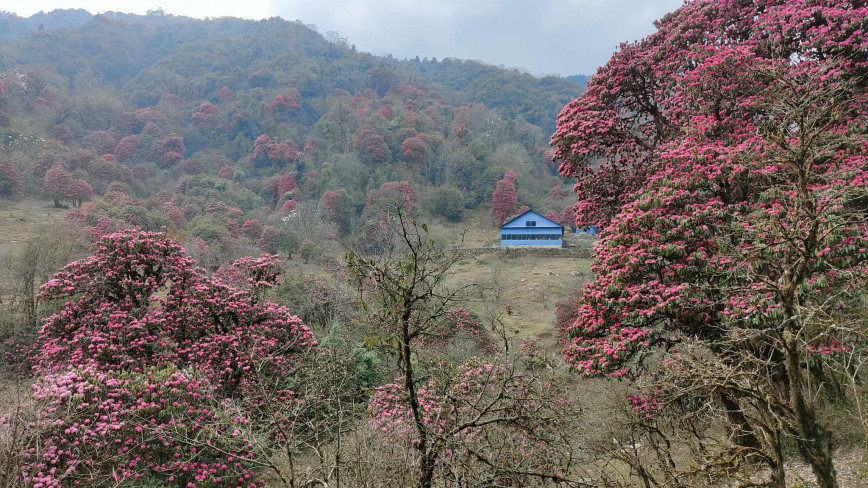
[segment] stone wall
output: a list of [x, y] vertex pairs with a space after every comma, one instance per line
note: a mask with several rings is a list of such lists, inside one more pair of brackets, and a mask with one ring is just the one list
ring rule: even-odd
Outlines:
[[515, 246], [513, 247], [497, 247], [463, 248], [457, 249], [460, 257], [474, 258], [483, 254], [497, 253], [505, 257], [522, 257], [529, 256], [543, 258], [566, 258], [589, 259], [593, 257], [593, 247], [543, 247], [521, 246]]

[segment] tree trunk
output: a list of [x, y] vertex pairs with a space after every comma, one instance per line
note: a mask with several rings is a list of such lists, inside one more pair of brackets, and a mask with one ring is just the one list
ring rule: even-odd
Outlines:
[[727, 426], [731, 439], [737, 446], [759, 451], [762, 445], [756, 436], [752, 427], [744, 415], [741, 407], [736, 399], [726, 392], [722, 392], [719, 397], [719, 400], [725, 409], [727, 418]]
[[801, 367], [802, 357], [795, 334], [787, 329], [784, 334], [784, 340], [787, 357], [786, 363], [787, 371], [790, 381], [790, 404], [795, 414], [798, 431], [795, 437], [797, 446], [801, 455], [811, 466], [817, 480], [818, 488], [838, 488], [836, 473], [832, 459], [830, 434], [818, 423], [814, 408], [807, 403], [804, 394], [804, 380]]
[[[403, 312], [401, 319], [401, 325], [402, 341], [399, 360], [404, 371], [404, 387], [408, 396], [409, 404], [416, 428], [418, 439], [417, 449], [420, 455], [420, 469], [419, 488], [428, 488], [432, 486], [435, 463], [432, 454], [429, 449], [427, 430], [423, 419], [416, 388], [412, 360], [412, 356], [410, 328], [410, 319], [412, 315], [412, 308], [408, 306]], [[412, 303], [407, 298], [403, 303]]]
[[768, 448], [771, 452], [771, 457], [768, 462], [771, 469], [770, 480], [771, 486], [775, 488], [786, 488], [786, 480], [782, 447], [780, 443], [780, 438], [779, 433], [776, 428], [774, 433], [770, 433], [769, 439], [767, 440]]

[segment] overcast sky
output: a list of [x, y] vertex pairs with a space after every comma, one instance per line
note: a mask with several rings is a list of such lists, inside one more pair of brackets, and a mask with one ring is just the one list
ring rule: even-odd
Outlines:
[[0, 9], [26, 17], [41, 10], [46, 12], [59, 8], [82, 8], [96, 14], [110, 10], [144, 14], [147, 10], [161, 7], [168, 13], [197, 17], [231, 16], [255, 19], [277, 16], [318, 26], [320, 33], [337, 30], [360, 50], [378, 54], [390, 53], [397, 58], [423, 57], [477, 59], [493, 64], [525, 69], [534, 74], [593, 74], [598, 66], [606, 61], [620, 42], [637, 40], [653, 31], [653, 21], [682, 4], [681, 0], [174, 0], [0, 0]]

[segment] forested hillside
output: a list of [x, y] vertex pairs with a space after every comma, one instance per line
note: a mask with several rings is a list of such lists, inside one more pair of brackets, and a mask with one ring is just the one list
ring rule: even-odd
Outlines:
[[[164, 226], [181, 231], [194, 222], [192, 235], [213, 241], [214, 204], [224, 204], [243, 215], [266, 219], [273, 211], [287, 212], [298, 203], [323, 201], [342, 234], [357, 231], [364, 225], [363, 211], [384, 184], [401, 181], [428, 215], [460, 222], [463, 211], [489, 202], [496, 183], [510, 170], [516, 175], [519, 204], [561, 214], [568, 187], [545, 152], [557, 111], [583, 89], [575, 80], [553, 77], [539, 78], [466, 60], [399, 60], [359, 53], [334, 31], [320, 36], [315, 27], [276, 18], [258, 22], [235, 19], [194, 20], [155, 13], [144, 16], [111, 13], [86, 19], [81, 11], [59, 11], [24, 20], [4, 13], [6, 43], [0, 45], [0, 131], [6, 183], [1, 187], [5, 197], [38, 196], [82, 208], [80, 216], [92, 225], [98, 220], [156, 230]], [[96, 207], [82, 204], [113, 189], [128, 199], [145, 201], [159, 194], [159, 204], [102, 203]]]
[[[361, 53], [340, 34], [285, 20], [189, 19], [153, 12], [143, 16], [60, 11], [25, 19], [0, 14], [0, 405], [0, 487], [305, 487], [834, 488], [866, 486], [868, 462], [868, 5], [866, 0], [691, 0], [658, 21], [649, 37], [621, 45], [593, 77], [537, 77], [472, 61], [391, 58]], [[568, 226], [595, 226], [601, 234], [566, 233], [563, 248], [497, 246], [501, 224], [526, 206]], [[522, 234], [552, 229], [528, 219]]]

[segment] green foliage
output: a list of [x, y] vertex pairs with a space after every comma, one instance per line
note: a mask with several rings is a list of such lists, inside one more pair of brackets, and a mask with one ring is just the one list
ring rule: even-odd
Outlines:
[[305, 263], [305, 264], [309, 263], [310, 259], [314, 259], [322, 255], [323, 248], [309, 240], [305, 240], [300, 247], [299, 252]]
[[427, 196], [425, 204], [431, 214], [443, 216], [448, 220], [454, 222], [458, 222], [462, 220], [463, 214], [465, 208], [464, 201], [464, 196], [459, 190], [449, 187], [434, 188]]
[[200, 238], [209, 243], [216, 242], [226, 231], [225, 224], [219, 219], [212, 215], [201, 215], [193, 218], [188, 224], [188, 231], [191, 236]]
[[277, 241], [278, 250], [286, 253], [289, 259], [291, 259], [293, 253], [298, 251], [300, 244], [300, 240], [297, 234], [291, 231], [285, 231], [278, 236]]

